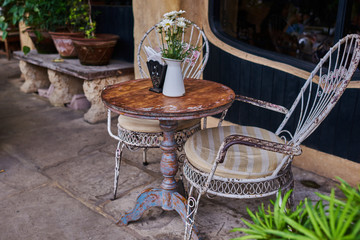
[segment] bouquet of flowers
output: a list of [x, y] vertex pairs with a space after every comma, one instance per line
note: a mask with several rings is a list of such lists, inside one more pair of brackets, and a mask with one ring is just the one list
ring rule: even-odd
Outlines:
[[162, 57], [167, 58], [181, 60], [187, 59], [190, 61], [198, 58], [200, 52], [197, 50], [198, 48], [182, 42], [182, 37], [185, 32], [185, 29], [190, 25], [190, 21], [181, 16], [185, 11], [181, 10], [179, 11], [175, 11], [169, 12], [164, 14], [163, 18], [157, 26], [157, 31], [161, 36], [162, 50], [161, 48]]
[[[147, 64], [150, 76], [154, 86], [150, 90], [158, 93], [163, 92], [164, 95], [169, 96], [182, 96], [185, 92], [181, 64], [186, 73], [191, 65], [194, 68], [200, 56], [200, 52], [197, 47], [192, 45], [192, 32], [188, 43], [187, 41], [186, 43], [185, 30], [193, 23], [181, 16], [185, 11], [182, 10], [178, 11], [174, 11], [163, 14], [163, 19], [156, 26], [156, 30], [155, 34], [158, 39], [160, 49], [153, 49], [149, 46], [145, 46], [144, 49], [147, 59]], [[175, 93], [175, 91], [169, 91], [169, 85], [173, 88], [179, 90], [180, 93]], [[167, 78], [169, 78], [177, 83], [165, 83]], [[199, 37], [196, 41], [195, 45], [199, 43]], [[176, 68], [173, 64], [174, 60], [176, 63]]]

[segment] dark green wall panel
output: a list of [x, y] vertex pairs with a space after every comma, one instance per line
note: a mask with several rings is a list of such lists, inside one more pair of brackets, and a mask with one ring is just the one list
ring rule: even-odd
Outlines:
[[113, 56], [114, 59], [119, 59], [128, 61], [133, 63], [134, 57], [134, 47], [133, 28], [134, 24], [132, 8], [131, 6], [94, 6], [93, 11], [98, 13], [95, 18], [97, 25], [97, 33], [109, 33], [118, 35], [120, 37], [114, 51]]

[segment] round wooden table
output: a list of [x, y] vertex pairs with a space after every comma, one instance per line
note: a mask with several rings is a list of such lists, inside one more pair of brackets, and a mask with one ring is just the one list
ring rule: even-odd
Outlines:
[[106, 107], [112, 111], [117, 113], [136, 118], [151, 119], [156, 119], [160, 120], [160, 127], [163, 131], [163, 140], [160, 146], [162, 153], [160, 168], [164, 178], [160, 188], [147, 189], [142, 192], [137, 199], [136, 205], [132, 211], [123, 215], [118, 223], [126, 225], [129, 222], [138, 220], [144, 211], [153, 206], [160, 206], [165, 210], [177, 210], [185, 223], [186, 217], [186, 199], [180, 194], [176, 192], [177, 184], [175, 177], [178, 167], [176, 148], [174, 133], [177, 127], [177, 120], [193, 119], [200, 118], [220, 113], [229, 108], [234, 101], [235, 95], [232, 89], [219, 83], [205, 80], [193, 79], [185, 79], [185, 95], [181, 97], [167, 97], [160, 93], [155, 93], [149, 90], [152, 85], [150, 79], [141, 79], [137, 80], [133, 80], [109, 86], [103, 89], [101, 97]]

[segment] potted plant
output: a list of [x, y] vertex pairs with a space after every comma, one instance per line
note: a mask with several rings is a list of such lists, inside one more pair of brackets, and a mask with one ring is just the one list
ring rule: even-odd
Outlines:
[[45, 1], [39, 0], [26, 0], [25, 2], [27, 13], [25, 19], [26, 26], [30, 26], [29, 35], [33, 42], [39, 54], [40, 53], [57, 53], [54, 43], [49, 32], [58, 30], [64, 28], [67, 20], [68, 12], [68, 4], [69, 4], [67, 0], [49, 0]]
[[39, 0], [7, 0], [2, 2], [1, 6], [8, 9], [8, 13], [7, 17], [0, 20], [0, 26], [3, 31], [11, 24], [16, 26], [19, 22], [23, 21], [29, 27], [28, 31], [29, 35], [33, 42], [39, 53], [57, 53], [56, 49], [48, 31], [54, 31], [64, 26], [67, 18], [68, 4], [68, 0], [49, 0], [45, 1]]
[[182, 72], [181, 65], [184, 60], [188, 60], [191, 55], [196, 52], [200, 53], [197, 51], [198, 47], [191, 46], [189, 43], [184, 43], [183, 38], [186, 29], [191, 23], [190, 21], [181, 16], [185, 11], [181, 10], [179, 11], [175, 11], [169, 12], [164, 14], [163, 18], [157, 26], [157, 31], [160, 35], [161, 41], [161, 55], [163, 60], [167, 66], [164, 83], [163, 87], [162, 92], [165, 96], [174, 97], [179, 97], [185, 95], [185, 89]]
[[72, 37], [83, 37], [84, 33], [81, 30], [83, 26], [87, 23], [89, 17], [87, 8], [89, 8], [88, 4], [82, 0], [77, 0], [73, 1], [69, 1], [68, 7], [69, 7], [68, 17], [67, 18], [65, 31], [49, 32], [54, 42], [56, 48], [62, 58], [76, 58], [78, 55], [75, 47], [72, 40]]
[[5, 1], [4, 0], [0, 0], [0, 29], [2, 33], [0, 37], [4, 38], [3, 39], [7, 38], [9, 32], [18, 32], [19, 28], [14, 23], [13, 25], [14, 20], [16, 23], [16, 18], [14, 17], [13, 16], [9, 10], [12, 8], [15, 3], [12, 4]]
[[[86, 65], [107, 65], [111, 57], [115, 46], [119, 37], [113, 34], [95, 34], [96, 30], [96, 22], [92, 18], [92, 14], [90, 0], [88, 0], [88, 4], [84, 4], [82, 1], [78, 1], [79, 7], [78, 6], [79, 13], [75, 12], [70, 16], [72, 16], [71, 21], [76, 22], [81, 18], [86, 20], [83, 26], [79, 27], [80, 31], [84, 32], [84, 37], [72, 37], [73, 42], [75, 46], [81, 64]], [[87, 17], [84, 17], [86, 12]]]

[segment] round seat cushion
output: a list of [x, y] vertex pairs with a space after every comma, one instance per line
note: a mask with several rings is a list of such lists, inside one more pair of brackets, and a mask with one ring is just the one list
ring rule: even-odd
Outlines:
[[[247, 126], [227, 126], [225, 127], [210, 128], [199, 131], [190, 137], [185, 144], [185, 148], [184, 149], [189, 162], [195, 167], [204, 172], [210, 173], [214, 162], [221, 144], [226, 136], [233, 134], [238, 134], [257, 138], [279, 143], [284, 143], [284, 141], [272, 132], [260, 128]], [[279, 153], [263, 150], [256, 148], [243, 145], [235, 144], [228, 149], [224, 162], [219, 164], [216, 170], [215, 175], [227, 178], [249, 179], [254, 178], [265, 177], [271, 175], [281, 161], [286, 155]]]
[[[118, 118], [118, 123], [120, 127], [129, 130], [133, 131], [138, 132], [152, 133], [163, 132], [160, 128], [159, 124], [159, 120], [142, 119], [138, 118], [134, 118], [122, 115], [121, 114]], [[196, 124], [200, 124], [201, 120], [202, 119], [193, 119], [191, 120], [182, 120], [178, 121], [178, 124], [177, 131], [189, 128], [196, 125]]]

